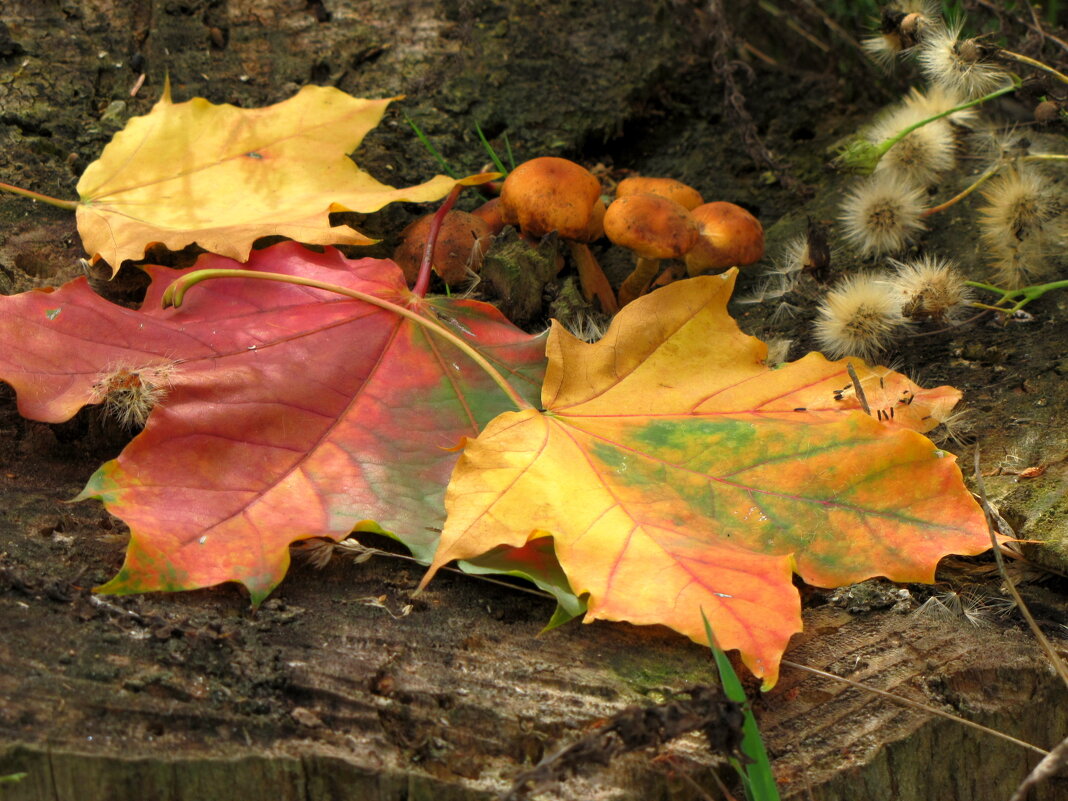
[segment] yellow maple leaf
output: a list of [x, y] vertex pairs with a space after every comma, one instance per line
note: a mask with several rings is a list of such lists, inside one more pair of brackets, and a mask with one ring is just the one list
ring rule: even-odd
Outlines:
[[[395, 201], [426, 202], [444, 197], [458, 181], [441, 174], [420, 185], [399, 189], [380, 183], [347, 156], [378, 123], [392, 98], [376, 100], [354, 98], [333, 87], [305, 86], [293, 98], [265, 108], [247, 109], [213, 104], [202, 98], [174, 104], [168, 86], [150, 114], [130, 119], [78, 181], [77, 224], [86, 250], [95, 258], [104, 258], [116, 272], [124, 259], [141, 259], [148, 244], [159, 243], [178, 250], [194, 242], [212, 253], [245, 261], [256, 238], [279, 234], [307, 244], [369, 244], [375, 242], [349, 226], [330, 226], [329, 213], [343, 211], [371, 213]], [[471, 177], [461, 183], [478, 183], [489, 177]]]
[[[582, 343], [554, 323], [547, 344], [548, 364], [541, 397], [544, 412], [532, 409], [502, 414], [465, 445], [445, 498], [448, 517], [426, 581], [445, 563], [548, 536], [574, 593], [588, 596], [587, 618], [665, 625], [704, 643], [703, 610], [722, 649], [739, 649], [745, 664], [770, 687], [790, 637], [801, 629], [800, 598], [790, 578], [794, 572], [813, 585], [831, 588], [881, 574], [898, 581], [934, 581], [935, 564], [947, 553], [975, 554], [990, 547], [983, 514], [963, 484], [953, 458], [918, 433], [949, 412], [960, 393], [948, 386], [926, 391], [886, 368], [870, 368], [858, 360], [830, 362], [817, 353], [775, 370], [766, 364], [767, 346], [740, 331], [725, 309], [737, 271], [668, 286], [625, 307], [599, 343]], [[864, 414], [851, 384], [850, 366], [867, 396], [870, 414]]]

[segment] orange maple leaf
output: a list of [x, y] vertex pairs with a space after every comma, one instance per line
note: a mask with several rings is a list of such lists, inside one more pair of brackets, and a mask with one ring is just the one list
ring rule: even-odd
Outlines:
[[625, 308], [599, 343], [583, 344], [554, 323], [547, 347], [549, 362], [542, 394], [543, 412], [528, 410], [501, 415], [465, 446], [446, 495], [447, 521], [426, 581], [447, 561], [474, 557], [500, 545], [520, 546], [537, 537], [553, 536], [558, 559], [576, 594], [588, 594], [587, 622], [598, 618], [668, 626], [704, 643], [703, 609], [722, 649], [738, 648], [746, 665], [770, 688], [789, 638], [801, 629], [800, 603], [791, 572], [818, 586], [838, 586], [881, 574], [898, 581], [933, 581], [937, 560], [949, 553], [976, 554], [990, 546], [982, 512], [964, 486], [955, 459], [913, 429], [930, 428], [930, 410], [944, 416], [956, 401], [952, 388], [925, 391], [895, 373], [854, 361], [861, 383], [880, 388], [879, 407], [904, 409], [894, 417], [858, 412], [859, 401], [848, 393], [847, 360], [831, 363], [817, 353], [775, 371], [765, 364], [766, 345], [740, 331], [725, 310], [736, 272], [667, 286]]
[[[338, 211], [373, 212], [394, 201], [425, 202], [441, 199], [458, 181], [441, 174], [420, 185], [397, 189], [379, 182], [347, 157], [378, 123], [391, 99], [357, 99], [333, 87], [305, 86], [293, 98], [265, 108], [247, 109], [213, 104], [202, 98], [173, 104], [168, 86], [150, 114], [132, 118], [84, 173], [79, 182], [78, 229], [88, 253], [106, 260], [116, 272], [124, 259], [141, 259], [148, 244], [159, 243], [176, 250], [193, 243], [219, 255], [245, 262], [255, 239], [274, 234], [310, 244], [369, 244], [375, 242], [347, 225], [330, 226], [329, 213]], [[462, 180], [467, 184], [488, 180], [492, 175]]]

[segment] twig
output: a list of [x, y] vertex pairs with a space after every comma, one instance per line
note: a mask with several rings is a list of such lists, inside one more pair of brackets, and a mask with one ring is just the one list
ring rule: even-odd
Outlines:
[[1040, 628], [1020, 595], [1006, 569], [996, 531], [1007, 537], [1015, 537], [1015, 533], [1006, 521], [994, 509], [988, 500], [979, 464], [980, 452], [977, 444], [974, 456], [974, 477], [978, 496], [986, 518], [988, 530], [999, 572], [1009, 592], [1054, 668], [1068, 688], [1068, 668]]
[[871, 415], [871, 410], [862, 386], [852, 362], [847, 362], [846, 368], [848, 374], [851, 378], [856, 395], [865, 414]]
[[899, 705], [908, 707], [950, 720], [1004, 740], [1031, 751], [1045, 756], [1048, 752], [1036, 746], [996, 730], [925, 704], [839, 676], [835, 674], [788, 660], [783, 659], [782, 664], [840, 682], [885, 698]]
[[734, 41], [734, 33], [727, 19], [723, 6], [723, 0], [708, 0], [706, 7], [710, 22], [712, 45], [711, 64], [716, 77], [722, 81], [725, 108], [736, 127], [748, 154], [753, 160], [768, 166], [788, 189], [803, 196], [811, 193], [811, 189], [792, 176], [786, 167], [777, 160], [761, 138], [746, 105], [745, 97], [740, 89], [736, 74], [740, 68], [751, 72], [749, 66], [730, 58], [729, 54]]
[[864, 49], [858, 41], [844, 28], [840, 25], [830, 16], [811, 0], [800, 0], [801, 5], [805, 7], [811, 12], [819, 16], [824, 25], [845, 40], [861, 54], [866, 56]]
[[[1047, 32], [1039, 26], [1025, 22], [1021, 22], [1024, 26], [1039, 34], [1043, 37], [1055, 43], [1068, 52], [1068, 43], [1056, 36]], [[994, 13], [1000, 17], [1001, 9], [999, 5], [992, 3], [987, 0], [976, 0], [976, 4]]]
[[1068, 767], [1068, 738], [1066, 738], [1038, 763], [1028, 776], [1024, 779], [1009, 801], [1024, 801], [1029, 789], [1041, 781], [1050, 777]]

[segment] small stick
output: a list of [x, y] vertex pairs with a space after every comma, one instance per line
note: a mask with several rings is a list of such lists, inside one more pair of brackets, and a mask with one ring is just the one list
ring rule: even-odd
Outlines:
[[784, 659], [781, 664], [812, 673], [823, 677], [832, 679], [883, 697], [897, 704], [915, 709], [956, 722], [1002, 739], [1031, 751], [1045, 756], [1048, 752], [1036, 746], [996, 730], [925, 704], [839, 676], [833, 673]]
[[859, 379], [852, 362], [847, 362], [846, 366], [848, 374], [853, 382], [857, 397], [861, 405], [862, 410], [870, 416], [871, 410], [862, 387]]
[[[1007, 588], [1055, 670], [1068, 687], [1068, 669], [1034, 619], [1015, 586], [1007, 571], [995, 530], [996, 529], [1005, 536], [1014, 537], [1015, 533], [993, 508], [987, 497], [979, 463], [980, 452], [977, 444], [974, 456], [974, 478], [980, 503], [984, 512], [993, 549], [999, 572]], [[1008, 529], [1007, 533], [1002, 528], [1002, 524]]]

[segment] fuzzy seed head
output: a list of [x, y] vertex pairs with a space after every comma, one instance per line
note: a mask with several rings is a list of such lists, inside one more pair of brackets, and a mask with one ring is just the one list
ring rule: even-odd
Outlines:
[[987, 94], [1006, 82], [1008, 75], [1001, 68], [990, 60], [986, 47], [976, 39], [960, 40], [962, 25], [958, 23], [938, 25], [925, 35], [920, 46], [918, 59], [921, 69], [933, 84], [957, 92], [966, 98], [971, 99]]
[[895, 58], [908, 52], [919, 42], [928, 30], [937, 23], [937, 4], [924, 0], [906, 0], [902, 2], [892, 2], [884, 6], [877, 32], [863, 41], [862, 46], [865, 51], [874, 61], [885, 69], [892, 67]]
[[921, 190], [894, 173], [886, 171], [862, 182], [849, 194], [843, 203], [840, 219], [846, 239], [864, 255], [892, 254], [900, 251], [925, 227], [922, 220], [924, 194]]
[[[917, 119], [925, 119], [948, 110], [962, 104], [964, 100], [960, 94], [945, 87], [936, 85], [930, 87], [924, 92], [915, 87], [911, 89], [904, 101], [905, 106], [912, 108], [917, 114]], [[947, 120], [951, 123], [969, 129], [975, 126], [979, 119], [978, 107], [972, 107], [954, 112], [942, 120]]]
[[119, 367], [110, 369], [101, 376], [94, 386], [94, 403], [103, 403], [105, 412], [126, 429], [140, 428], [144, 425], [152, 409], [164, 399], [169, 390], [176, 363], [169, 362], [137, 368]]
[[828, 240], [826, 227], [817, 221], [810, 220], [806, 233], [795, 236], [785, 243], [781, 251], [773, 261], [775, 266], [769, 273], [785, 275], [793, 273], [808, 273], [820, 278], [830, 266], [834, 255]]
[[[891, 173], [916, 186], [926, 186], [934, 183], [940, 174], [952, 168], [955, 163], [955, 143], [950, 125], [944, 119], [931, 122], [912, 131], [890, 148], [876, 165], [875, 171]], [[906, 128], [929, 117], [926, 112], [906, 103], [878, 120], [868, 129], [867, 134], [873, 142], [881, 142], [894, 136]]]
[[900, 310], [900, 297], [882, 277], [874, 274], [852, 276], [844, 280], [828, 293], [820, 307], [815, 326], [816, 338], [822, 350], [833, 360], [847, 355], [858, 356], [867, 360], [883, 350], [904, 323]]
[[886, 32], [881, 31], [864, 38], [861, 44], [863, 50], [873, 62], [885, 71], [889, 72], [894, 64], [896, 57], [906, 52], [906, 46], [900, 34], [897, 30]]
[[890, 260], [891, 265], [897, 269], [892, 283], [902, 298], [901, 313], [907, 319], [917, 321], [923, 320], [948, 321], [958, 318], [972, 298], [972, 291], [965, 283], [965, 278], [951, 261], [932, 256], [925, 256], [909, 261]]
[[982, 195], [988, 204], [980, 210], [984, 241], [993, 246], [1005, 245], [1035, 236], [1058, 212], [1051, 185], [1036, 171], [1023, 169], [1011, 169], [991, 180], [989, 187]]
[[983, 159], [991, 161], [1010, 162], [1033, 153], [1032, 143], [1027, 134], [1014, 127], [1006, 128], [997, 124], [985, 123], [976, 126], [968, 143], [968, 149]]
[[1057, 220], [1063, 209], [1052, 184], [1036, 171], [1013, 168], [994, 178], [983, 195], [986, 205], [980, 209], [980, 226], [982, 240], [992, 260], [1000, 282], [1009, 287], [1023, 286], [1049, 270], [1048, 257], [1063, 244], [1063, 223]]

